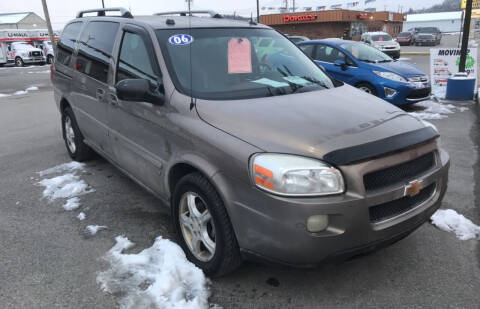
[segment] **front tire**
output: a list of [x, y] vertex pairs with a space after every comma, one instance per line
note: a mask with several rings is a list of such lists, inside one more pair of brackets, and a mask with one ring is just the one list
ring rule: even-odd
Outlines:
[[209, 276], [216, 277], [221, 276], [233, 271], [241, 265], [242, 261], [238, 244], [229, 218], [222, 200], [212, 184], [203, 176], [199, 173], [193, 173], [183, 177], [176, 186], [173, 192], [171, 210], [176, 232], [181, 246], [189, 260], [204, 271]]
[[22, 58], [18, 57], [16, 58], [15, 59], [15, 66], [19, 67], [23, 67], [24, 66], [24, 62]]
[[377, 92], [374, 86], [370, 84], [366, 83], [361, 83], [357, 85], [356, 84], [356, 89], [357, 88], [367, 93], [377, 96]]
[[71, 108], [66, 106], [62, 114], [62, 128], [63, 136], [67, 150], [71, 158], [76, 161], [81, 162], [86, 161], [90, 159], [94, 156], [94, 152], [89, 146], [84, 143], [84, 138], [78, 127], [75, 117]]
[[47, 63], [49, 64], [53, 64], [53, 61], [54, 59], [52, 55], [48, 55], [47, 58]]

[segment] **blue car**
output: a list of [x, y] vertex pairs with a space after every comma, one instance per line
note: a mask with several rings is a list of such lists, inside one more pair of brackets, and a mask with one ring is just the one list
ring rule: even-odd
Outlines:
[[325, 69], [332, 77], [379, 97], [395, 105], [411, 105], [430, 98], [431, 90], [430, 82], [425, 72], [413, 65], [400, 61], [396, 61], [384, 53], [375, 48], [360, 42], [336, 39], [325, 39], [299, 42], [298, 46], [319, 65]]

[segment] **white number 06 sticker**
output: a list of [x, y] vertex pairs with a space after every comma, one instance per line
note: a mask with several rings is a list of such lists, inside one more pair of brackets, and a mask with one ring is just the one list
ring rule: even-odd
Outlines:
[[168, 40], [170, 44], [175, 45], [185, 45], [189, 44], [193, 42], [193, 37], [187, 34], [178, 34], [171, 36]]

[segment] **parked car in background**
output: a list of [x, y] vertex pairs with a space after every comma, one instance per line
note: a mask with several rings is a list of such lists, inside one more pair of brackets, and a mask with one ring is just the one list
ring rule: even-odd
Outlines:
[[383, 32], [367, 32], [361, 35], [361, 41], [383, 52], [393, 58], [396, 59], [400, 58], [400, 52], [401, 48], [399, 43], [394, 40], [392, 36], [387, 33]]
[[433, 45], [433, 46], [441, 44], [442, 34], [438, 27], [416, 27], [418, 28], [414, 28], [413, 43], [414, 44], [418, 46], [423, 45]]
[[414, 65], [400, 61], [396, 61], [384, 53], [364, 43], [337, 39], [326, 39], [298, 43], [299, 47], [318, 64], [322, 66], [331, 76], [358, 88], [366, 92], [377, 96], [395, 105], [410, 105], [430, 98], [431, 88], [429, 80], [425, 72]]
[[288, 39], [289, 39], [293, 42], [296, 43], [304, 41], [306, 41], [311, 40], [308, 37], [304, 36], [300, 36], [286, 35]]
[[413, 33], [411, 32], [402, 32], [398, 34], [396, 40], [401, 46], [404, 45], [411, 45], [413, 40]]
[[[439, 207], [448, 185], [449, 155], [440, 148], [438, 131], [431, 125], [377, 98], [329, 77], [293, 43], [272, 28], [252, 22], [162, 14], [158, 16], [133, 16], [126, 9], [98, 9], [79, 13], [77, 18], [66, 25], [60, 37], [52, 75], [55, 101], [59, 110], [66, 150], [72, 159], [79, 161], [89, 160], [96, 151], [161, 200], [158, 205], [168, 205], [178, 240], [188, 259], [210, 276], [220, 276], [236, 269], [244, 259], [261, 259], [289, 265], [312, 266], [328, 258], [345, 259], [398, 241], [425, 223]], [[105, 11], [119, 10], [121, 17], [106, 16]], [[259, 56], [257, 46], [264, 41], [266, 45]], [[391, 58], [368, 46], [359, 44], [385, 57]], [[96, 12], [98, 16], [83, 17]]]

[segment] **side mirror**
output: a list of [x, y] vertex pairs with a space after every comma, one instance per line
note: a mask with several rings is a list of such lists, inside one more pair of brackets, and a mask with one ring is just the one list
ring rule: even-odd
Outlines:
[[339, 66], [344, 71], [348, 69], [348, 66], [344, 60], [335, 60], [334, 63], [335, 66]]
[[148, 80], [144, 79], [126, 79], [117, 83], [115, 86], [117, 93], [118, 98], [121, 100], [139, 102], [146, 102], [151, 103], [157, 105], [162, 105], [165, 100], [165, 96], [160, 90], [161, 87], [159, 86], [152, 90], [151, 84]]

